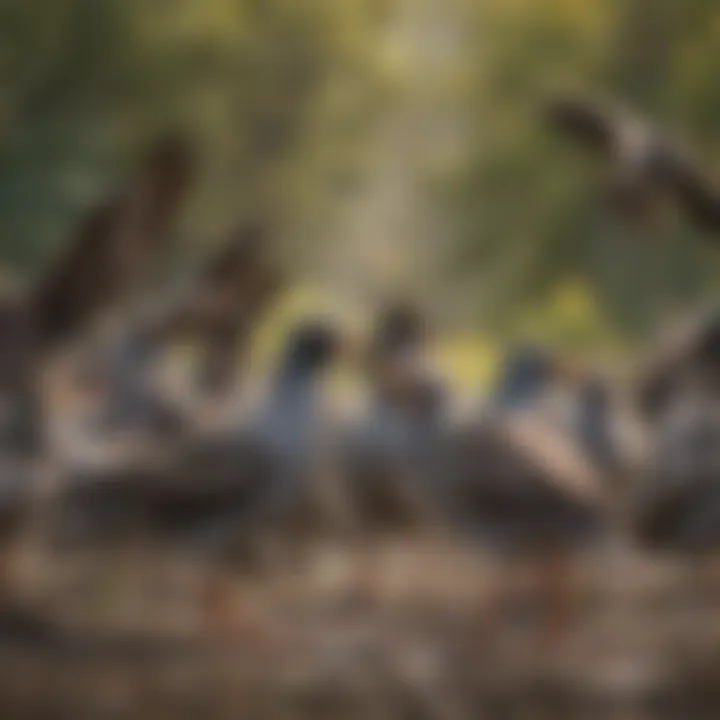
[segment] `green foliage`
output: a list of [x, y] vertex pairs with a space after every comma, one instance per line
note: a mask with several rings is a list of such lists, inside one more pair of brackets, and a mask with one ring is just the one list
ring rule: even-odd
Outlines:
[[480, 289], [477, 295], [483, 318], [509, 334], [522, 323], [522, 308], [551, 296], [555, 287], [571, 277], [586, 283], [611, 326], [633, 337], [643, 333], [664, 311], [713, 299], [719, 270], [717, 251], [704, 245], [681, 219], [667, 218], [645, 239], [605, 210], [597, 191], [603, 182], [596, 166], [575, 149], [551, 137], [541, 119], [542, 99], [551, 91], [571, 89], [619, 99], [700, 143], [710, 158], [720, 141], [720, 87], [717, 82], [720, 49], [717, 7], [709, 0], [691, 0], [681, 3], [632, 0], [622, 3], [605, 0], [488, 1], [476, 4], [467, 18], [476, 40], [467, 80], [470, 111], [475, 117], [468, 158], [446, 198], [449, 214], [459, 220], [456, 233], [459, 243], [452, 251]]
[[271, 211], [286, 223], [296, 226], [304, 216], [316, 215], [352, 159], [348, 149], [383, 97], [383, 82], [373, 43], [384, 15], [384, 0], [303, 0], [25, 0], [0, 0], [0, 208], [3, 224], [0, 240], [5, 261], [27, 268], [36, 265], [64, 235], [79, 212], [115, 182], [154, 135], [168, 129], [187, 133], [197, 144], [202, 163], [198, 193], [183, 226], [190, 252], [200, 241], [217, 237], [247, 212]]
[[[664, 311], [714, 298], [719, 259], [680, 218], [669, 218], [647, 239], [604, 210], [597, 191], [601, 184], [597, 165], [549, 134], [540, 113], [543, 98], [552, 90], [569, 88], [617, 97], [696, 141], [710, 159], [720, 147], [720, 21], [711, 0], [283, 0], [0, 0], [0, 243], [5, 264], [25, 270], [42, 265], [82, 211], [121, 178], [153, 136], [165, 130], [180, 130], [194, 139], [202, 162], [197, 190], [178, 229], [181, 249], [169, 264], [188, 262], [244, 215], [265, 211], [288, 230], [282, 255], [296, 270], [346, 267], [359, 274], [364, 254], [353, 247], [366, 244], [377, 263], [367, 262], [368, 285], [382, 286], [384, 274], [432, 294], [433, 307], [451, 307], [448, 316], [465, 317], [497, 339], [544, 331], [566, 343], [591, 348], [642, 335]], [[596, 307], [586, 331], [568, 331], [552, 307], [567, 283], [583, 289]]]

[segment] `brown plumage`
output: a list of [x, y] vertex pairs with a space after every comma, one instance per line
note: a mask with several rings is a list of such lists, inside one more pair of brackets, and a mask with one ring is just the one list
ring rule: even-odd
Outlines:
[[237, 379], [238, 351], [249, 344], [249, 337], [261, 316], [282, 287], [282, 277], [279, 269], [270, 256], [269, 240], [271, 236], [268, 227], [259, 223], [251, 222], [240, 225], [227, 242], [192, 279], [190, 283], [175, 293], [143, 308], [134, 323], [137, 328], [160, 344], [178, 338], [193, 340], [201, 346], [202, 354], [199, 382], [202, 389], [210, 394], [218, 394], [229, 390]]
[[551, 124], [557, 131], [576, 140], [612, 162], [614, 175], [612, 193], [618, 205], [630, 215], [639, 216], [646, 215], [662, 200], [669, 199], [678, 204], [699, 228], [712, 232], [720, 231], [720, 192], [701, 165], [665, 133], [624, 109], [587, 98], [563, 97], [549, 104], [548, 113]]
[[89, 325], [101, 311], [121, 299], [141, 273], [155, 257], [160, 247], [158, 236], [164, 233], [186, 189], [190, 176], [187, 148], [174, 142], [162, 142], [153, 149], [134, 183], [82, 220], [60, 257], [30, 286], [5, 298], [0, 312], [0, 332], [4, 339], [0, 362], [0, 384], [8, 418], [2, 430], [9, 442], [8, 449], [34, 454], [40, 449], [41, 439], [38, 374], [48, 351], [70, 340]]
[[[193, 421], [206, 413], [190, 414], [157, 383], [156, 374], [166, 348], [179, 341], [191, 341], [199, 345], [201, 352], [201, 385], [204, 395], [222, 398], [232, 395], [239, 362], [238, 351], [242, 345], [248, 345], [253, 326], [279, 286], [279, 274], [269, 259], [266, 228], [255, 224], [246, 224], [233, 234], [228, 243], [209, 259], [193, 277], [174, 291], [140, 306], [106, 341], [92, 362], [91, 375], [103, 390], [97, 416], [93, 416], [89, 429], [110, 440], [131, 432], [138, 445], [153, 445], [158, 442], [183, 443], [198, 423]], [[215, 421], [216, 408], [211, 406], [209, 419]]]
[[47, 408], [43, 407], [40, 375], [50, 351], [75, 337], [103, 310], [120, 299], [159, 249], [158, 236], [163, 233], [180, 200], [188, 178], [184, 149], [163, 145], [152, 153], [136, 184], [90, 214], [83, 222], [61, 256], [37, 282], [25, 291], [9, 295], [0, 302], [0, 403], [2, 410], [0, 421], [0, 624], [3, 632], [25, 633], [29, 640], [53, 641], [52, 631], [16, 607], [12, 600], [14, 578], [11, 571], [14, 539], [38, 509], [36, 493], [47, 480], [48, 470], [55, 477], [58, 472], [57, 461], [43, 441]]
[[207, 268], [199, 284], [199, 291], [208, 297], [200, 311], [202, 322], [201, 338], [204, 348], [204, 355], [199, 374], [199, 382], [204, 391], [213, 394], [225, 392], [237, 378], [238, 351], [248, 346], [252, 332], [262, 314], [277, 296], [284, 282], [278, 267], [270, 259], [267, 244], [270, 238], [270, 230], [264, 225], [252, 223], [238, 228], [224, 251]]
[[29, 304], [39, 339], [44, 345], [54, 345], [79, 329], [102, 308], [115, 301], [130, 288], [167, 240], [168, 231], [186, 194], [193, 175], [192, 161], [187, 146], [176, 139], [166, 139], [153, 148], [135, 177], [128, 184], [102, 204], [90, 210], [58, 257], [30, 294]]
[[439, 520], [440, 510], [431, 492], [431, 481], [424, 471], [424, 454], [439, 431], [446, 406], [446, 388], [428, 361], [428, 320], [417, 307], [406, 301], [393, 301], [380, 310], [369, 345], [365, 367], [370, 388], [370, 405], [366, 414], [351, 432], [346, 445], [345, 471], [351, 504], [358, 524], [364, 531], [393, 533], [430, 527]]
[[499, 418], [480, 419], [447, 435], [442, 467], [446, 492], [458, 522], [490, 541], [492, 546], [539, 554], [562, 548], [571, 548], [602, 537], [606, 525], [608, 508], [606, 486], [600, 471], [574, 441], [544, 418], [531, 412], [518, 412]]

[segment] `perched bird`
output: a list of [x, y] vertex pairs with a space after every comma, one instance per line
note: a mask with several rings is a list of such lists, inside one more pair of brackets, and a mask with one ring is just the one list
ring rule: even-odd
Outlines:
[[527, 345], [517, 348], [506, 356], [501, 363], [500, 372], [486, 407], [492, 412], [504, 412], [537, 406], [550, 389], [552, 391], [558, 372], [558, 367], [550, 352], [543, 347], [531, 345]]
[[278, 373], [262, 406], [246, 410], [227, 427], [196, 435], [169, 457], [154, 463], [146, 462], [131, 472], [121, 470], [98, 479], [95, 475], [78, 479], [68, 488], [63, 500], [65, 519], [81, 537], [105, 537], [112, 540], [138, 534], [219, 557], [252, 551], [266, 537], [282, 536], [301, 514], [299, 507], [316, 500], [317, 478], [321, 475], [332, 429], [324, 416], [320, 383], [339, 351], [339, 337], [334, 327], [325, 321], [309, 321], [296, 329], [288, 340]]
[[427, 472], [427, 462], [432, 456], [435, 437], [444, 425], [448, 402], [446, 387], [429, 360], [430, 334], [427, 319], [418, 308], [406, 302], [392, 302], [378, 312], [364, 361], [363, 370], [368, 391], [364, 410], [349, 423], [343, 438], [343, 478], [354, 537], [358, 544], [353, 554], [354, 580], [352, 596], [356, 600], [374, 601], [385, 586], [385, 579], [395, 572], [387, 562], [393, 558], [390, 551], [399, 541], [412, 537], [415, 543], [421, 535], [440, 529], [442, 515], [434, 484], [437, 478]]
[[101, 341], [101, 347], [90, 354], [83, 364], [87, 363], [80, 384], [89, 383], [97, 398], [85, 424], [89, 442], [97, 443], [100, 439], [119, 434], [132, 433], [150, 441], [161, 438], [178, 438], [186, 424], [181, 408], [163, 392], [157, 377], [165, 348], [165, 341], [148, 326], [129, 322], [114, 331], [108, 339]]
[[663, 344], [640, 374], [638, 400], [646, 421], [650, 441], [647, 459], [636, 483], [630, 505], [633, 536], [640, 548], [653, 553], [682, 559], [689, 573], [685, 585], [700, 613], [716, 607], [720, 592], [718, 585], [718, 552], [720, 548], [720, 373], [720, 320], [716, 314], [700, 320], [673, 337], [667, 345]]
[[245, 225], [234, 233], [226, 245], [180, 290], [142, 306], [128, 317], [103, 345], [98, 355], [92, 358], [93, 372], [107, 391], [99, 416], [92, 419], [92, 428], [102, 433], [126, 429], [153, 435], [177, 437], [188, 423], [187, 413], [164, 392], [158, 381], [157, 374], [168, 348], [181, 341], [194, 341], [202, 353], [199, 385], [203, 395], [224, 396], [233, 391], [240, 350], [246, 347], [253, 327], [280, 287], [278, 270], [270, 264], [264, 244], [265, 234], [255, 225]]
[[597, 538], [604, 525], [602, 506], [603, 485], [598, 470], [587, 454], [588, 442], [587, 427], [604, 422], [604, 407], [588, 402], [589, 396], [580, 397], [579, 423], [569, 428], [566, 419], [543, 407], [543, 397], [560, 372], [556, 360], [541, 349], [531, 347], [522, 349], [505, 361], [498, 386], [481, 416], [462, 425], [450, 437], [452, 452], [445, 457], [455, 471], [449, 474], [447, 491], [452, 497], [458, 515], [485, 537], [492, 538], [502, 546], [538, 549], [549, 546], [578, 543]]
[[283, 274], [272, 256], [271, 242], [273, 235], [270, 224], [256, 219], [241, 225], [234, 232], [223, 250], [208, 263], [190, 296], [188, 313], [203, 350], [202, 358], [197, 375], [198, 388], [206, 395], [221, 396], [245, 377], [242, 363], [246, 361], [252, 334], [262, 315], [285, 286]]
[[51, 439], [41, 375], [50, 362], [52, 353], [76, 338], [100, 313], [121, 300], [155, 256], [159, 240], [166, 231], [190, 179], [188, 150], [175, 143], [171, 147], [163, 142], [151, 155], [133, 180], [107, 204], [90, 212], [63, 250], [63, 254], [32, 284], [0, 300], [0, 334], [3, 339], [0, 363], [0, 616], [20, 616], [11, 599], [13, 550], [20, 531], [28, 524], [45, 485], [58, 474], [58, 458]]
[[432, 495], [432, 485], [424, 471], [425, 454], [443, 423], [447, 405], [447, 391], [428, 359], [428, 335], [427, 322], [418, 309], [406, 303], [395, 303], [383, 309], [377, 320], [366, 363], [366, 374], [370, 387], [369, 406], [352, 431], [346, 443], [346, 478], [349, 484], [351, 506], [361, 527], [374, 532], [404, 530], [431, 522], [436, 502]]
[[501, 552], [533, 566], [541, 582], [540, 593], [550, 616], [546, 629], [548, 642], [559, 640], [568, 624], [571, 606], [575, 604], [577, 552], [599, 546], [608, 535], [608, 489], [602, 470], [590, 451], [596, 434], [604, 436], [603, 425], [607, 420], [605, 403], [597, 403], [594, 392], [578, 394], [578, 420], [568, 424], [568, 416], [544, 401], [563, 370], [556, 357], [541, 348], [530, 346], [516, 350], [503, 362], [499, 381], [483, 412], [452, 427], [444, 437], [434, 470], [442, 480], [450, 526], [494, 552]]
[[[332, 323], [311, 319], [296, 328], [287, 341], [278, 372], [264, 401], [257, 407], [245, 408], [224, 427], [203, 428], [166, 453], [148, 447], [148, 453], [106, 467], [79, 472], [63, 489], [56, 514], [55, 533], [58, 541], [121, 549], [131, 540], [151, 550], [171, 551], [175, 560], [202, 562], [199, 593], [199, 612], [207, 630], [226, 636], [254, 623], [242, 623], [242, 603], [232, 602], [232, 572], [239, 567], [264, 570], [297, 557], [322, 527], [334, 522], [336, 479], [331, 473], [334, 425], [324, 411], [322, 381], [340, 351], [340, 336]], [[137, 554], [130, 557], [136, 574], [158, 584], [174, 585], [157, 564], [140, 569]]]
[[657, 549], [708, 552], [720, 547], [720, 454], [717, 450], [720, 437], [720, 319], [715, 315], [693, 324], [690, 328], [656, 353], [641, 374], [638, 393], [640, 406], [649, 424], [652, 444], [648, 466], [639, 484], [635, 507], [635, 523], [636, 535], [642, 545]]
[[336, 446], [334, 420], [328, 409], [323, 389], [324, 380], [341, 353], [342, 343], [340, 332], [333, 323], [325, 320], [309, 320], [294, 329], [287, 341], [277, 374], [263, 405], [250, 413], [244, 410], [223, 438], [210, 439], [210, 447], [221, 446], [216, 476], [213, 457], [203, 462], [207, 449], [201, 445], [183, 465], [206, 485], [216, 483], [219, 488], [243, 494], [241, 502], [228, 504], [232, 517], [230, 531], [236, 537], [254, 538], [266, 536], [277, 537], [315, 531], [315, 523], [329, 518], [323, 516], [330, 507], [329, 498], [337, 493], [334, 469]]
[[548, 115], [554, 128], [610, 160], [613, 170], [611, 196], [616, 205], [630, 217], [645, 220], [652, 216], [663, 201], [668, 200], [679, 205], [697, 227], [712, 233], [720, 230], [720, 191], [696, 160], [666, 134], [626, 110], [591, 99], [571, 96], [558, 99], [549, 104]]

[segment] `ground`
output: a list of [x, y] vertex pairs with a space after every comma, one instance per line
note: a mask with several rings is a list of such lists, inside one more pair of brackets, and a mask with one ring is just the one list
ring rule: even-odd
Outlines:
[[[686, 561], [662, 560], [619, 549], [582, 560], [576, 608], [548, 635], [548, 618], [524, 568], [439, 539], [422, 537], [377, 544], [371, 565], [366, 552], [343, 546], [317, 546], [295, 567], [252, 573], [210, 573], [206, 565], [137, 548], [121, 554], [58, 558], [57, 554], [26, 559], [21, 586], [30, 602], [62, 628], [60, 639], [45, 643], [6, 640], [0, 647], [0, 699], [4, 717], [91, 718], [333, 718], [599, 718], [717, 717], [720, 713], [720, 631], [712, 580]], [[375, 568], [371, 583], [366, 568]]]

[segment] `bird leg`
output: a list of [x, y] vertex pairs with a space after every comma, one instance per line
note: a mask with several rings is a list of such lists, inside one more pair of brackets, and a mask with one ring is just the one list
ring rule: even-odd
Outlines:
[[378, 547], [378, 543], [369, 537], [363, 537], [356, 552], [355, 571], [355, 580], [352, 593], [353, 599], [363, 605], [370, 605], [379, 596], [382, 583], [382, 566], [381, 552]]
[[57, 633], [53, 625], [35, 613], [31, 608], [25, 607], [17, 592], [17, 576], [16, 572], [17, 548], [17, 542], [6, 539], [0, 543], [0, 638], [7, 639], [20, 640], [33, 643], [51, 643], [58, 639]]
[[203, 624], [208, 634], [214, 639], [220, 639], [228, 637], [228, 633], [234, 629], [234, 610], [231, 598], [231, 589], [224, 573], [215, 568], [208, 568], [201, 589], [201, 610], [203, 618]]
[[542, 623], [539, 648], [542, 653], [555, 653], [562, 649], [571, 634], [580, 610], [580, 595], [579, 580], [575, 560], [569, 553], [561, 551], [551, 551], [539, 559], [540, 601], [542, 605]]
[[256, 641], [264, 639], [263, 630], [251, 609], [251, 603], [248, 597], [239, 598], [237, 592], [237, 579], [226, 566], [212, 566], [203, 570], [200, 601], [201, 605], [202, 625], [205, 632], [213, 641], [221, 642], [241, 638], [245, 640], [252, 639]]

